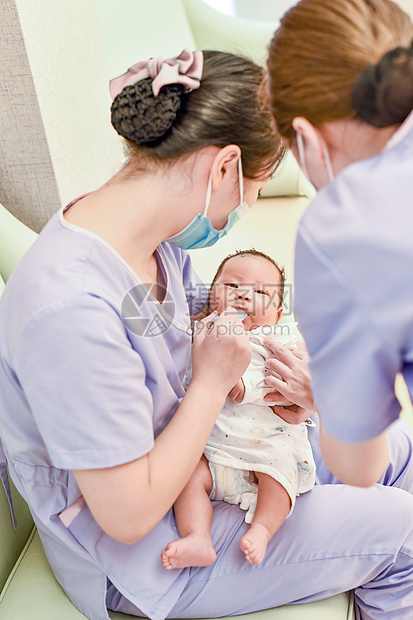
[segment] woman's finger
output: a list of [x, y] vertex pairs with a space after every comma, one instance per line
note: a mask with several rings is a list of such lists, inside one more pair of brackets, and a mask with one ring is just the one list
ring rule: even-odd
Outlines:
[[277, 415], [289, 413], [289, 410], [280, 405], [272, 405], [271, 408], [272, 409], [274, 413], [278, 414]]
[[281, 361], [275, 358], [268, 358], [265, 363], [265, 368], [270, 374], [275, 373], [280, 376], [282, 380], [287, 381], [291, 376], [291, 368], [285, 364]]
[[239, 317], [237, 310], [232, 307], [228, 307], [218, 316], [212, 319], [213, 322], [211, 332], [217, 336], [232, 335], [248, 338], [248, 336], [245, 331], [243, 324]]
[[215, 311], [210, 314], [201, 320], [195, 323], [194, 331], [193, 340], [197, 342], [198, 344], [203, 341], [207, 333], [213, 325], [214, 318], [218, 316], [218, 313]]
[[273, 412], [287, 422], [287, 423], [294, 424], [296, 423], [297, 415], [298, 414], [294, 411], [289, 410], [281, 406], [274, 405], [271, 408]]
[[304, 342], [299, 340], [299, 341], [296, 342], [296, 348], [308, 354], [308, 352], [306, 346]]
[[285, 422], [292, 424], [299, 424], [305, 421], [309, 416], [311, 412], [299, 407], [291, 407], [287, 408], [276, 406], [272, 406], [271, 408], [275, 414], [282, 418]]
[[194, 346], [198, 345], [203, 341], [208, 330], [208, 328], [207, 324], [202, 322], [203, 321], [198, 321], [200, 322], [195, 323], [193, 337], [193, 342]]
[[286, 347], [282, 344], [277, 342], [273, 339], [267, 336], [264, 340], [264, 344], [267, 349], [281, 361], [290, 368], [296, 363], [297, 357]]
[[203, 318], [199, 323], [203, 323], [206, 324], [211, 322], [218, 316], [218, 312], [217, 311], [213, 311], [208, 315]]
[[289, 351], [297, 358], [301, 360], [307, 360], [308, 358], [308, 353], [305, 351], [298, 349], [294, 347], [288, 347]]
[[237, 310], [233, 307], [229, 306], [221, 313], [220, 317], [227, 320], [230, 324], [235, 324], [238, 320], [242, 325], [242, 323], [239, 319], [239, 315]]
[[305, 344], [303, 341], [298, 340], [295, 344], [295, 347], [291, 350], [297, 358], [307, 361], [308, 362], [310, 358]]
[[284, 402], [286, 406], [287, 405], [291, 403], [291, 401], [285, 397], [279, 392], [274, 391], [265, 395], [264, 398], [265, 401], [269, 401], [269, 403], [273, 402], [277, 402], [279, 405], [283, 405]]
[[287, 399], [291, 402], [291, 400], [289, 397], [289, 388], [287, 384], [283, 381], [272, 375], [266, 375], [265, 382], [266, 386], [272, 388], [274, 392], [280, 392], [281, 396]]
[[204, 331], [208, 331], [213, 327], [215, 322], [220, 318], [218, 314], [219, 313], [215, 311], [203, 319], [202, 322], [201, 322], [204, 328]]

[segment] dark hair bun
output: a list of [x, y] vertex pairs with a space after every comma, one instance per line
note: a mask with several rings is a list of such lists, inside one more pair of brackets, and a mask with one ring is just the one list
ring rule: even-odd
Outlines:
[[183, 85], [175, 84], [163, 86], [156, 97], [152, 89], [152, 79], [148, 77], [124, 88], [114, 99], [111, 109], [111, 123], [119, 134], [135, 144], [143, 144], [152, 142], [159, 139], [170, 129], [176, 117], [181, 104], [181, 95], [184, 90]]
[[385, 127], [396, 124], [402, 123], [413, 109], [413, 47], [409, 48], [400, 47], [386, 53], [377, 65], [368, 65], [360, 74], [357, 80], [352, 93], [352, 106], [360, 119], [376, 127]]

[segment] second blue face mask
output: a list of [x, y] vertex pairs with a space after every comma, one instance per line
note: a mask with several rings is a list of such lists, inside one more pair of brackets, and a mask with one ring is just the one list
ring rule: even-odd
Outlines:
[[240, 196], [240, 204], [229, 214], [227, 223], [221, 231], [215, 229], [207, 215], [207, 211], [209, 206], [211, 195], [211, 175], [208, 182], [206, 201], [204, 213], [200, 213], [180, 232], [167, 239], [167, 241], [174, 244], [183, 249], [197, 249], [211, 246], [228, 233], [231, 228], [237, 223], [240, 218], [248, 212], [249, 208], [248, 204], [243, 199], [243, 178], [241, 160], [240, 158], [238, 162]]

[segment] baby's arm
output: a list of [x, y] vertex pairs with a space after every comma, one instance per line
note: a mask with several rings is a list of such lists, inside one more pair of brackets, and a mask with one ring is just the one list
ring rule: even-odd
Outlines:
[[228, 397], [235, 402], [240, 403], [241, 403], [244, 397], [245, 393], [245, 385], [243, 379], [241, 377], [229, 393]]
[[252, 404], [268, 406], [272, 404], [264, 400], [265, 396], [273, 391], [272, 388], [265, 385], [265, 380], [266, 374], [264, 367], [264, 359], [262, 365], [250, 365], [244, 374], [241, 380], [242, 380], [244, 386], [243, 399], [235, 401], [244, 404]]
[[265, 385], [264, 381], [266, 374], [264, 367], [264, 357], [262, 364], [255, 366], [251, 364], [243, 375], [229, 393], [228, 396], [231, 400], [239, 404], [255, 404], [268, 406], [270, 403], [264, 400], [265, 395], [272, 392], [273, 389]]

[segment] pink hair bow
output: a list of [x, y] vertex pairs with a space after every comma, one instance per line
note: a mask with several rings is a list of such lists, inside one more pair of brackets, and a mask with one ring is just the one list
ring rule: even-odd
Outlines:
[[110, 81], [110, 93], [113, 100], [125, 87], [148, 77], [152, 77], [152, 89], [155, 96], [157, 96], [161, 88], [166, 85], [173, 84], [181, 84], [191, 90], [199, 88], [203, 69], [203, 55], [201, 51], [192, 52], [186, 49], [178, 56], [165, 60], [160, 57], [138, 62], [131, 66], [126, 73]]

